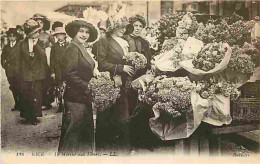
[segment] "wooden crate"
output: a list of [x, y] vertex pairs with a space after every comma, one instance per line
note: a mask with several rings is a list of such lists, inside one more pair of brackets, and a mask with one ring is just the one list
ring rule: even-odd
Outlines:
[[244, 84], [244, 85], [239, 88], [240, 91], [241, 89], [241, 97], [246, 98], [256, 98], [260, 97], [260, 83], [259, 81], [257, 82], [248, 82]]
[[242, 123], [259, 122], [260, 120], [260, 98], [239, 98], [238, 100], [231, 102], [231, 116], [233, 121], [231, 122]]

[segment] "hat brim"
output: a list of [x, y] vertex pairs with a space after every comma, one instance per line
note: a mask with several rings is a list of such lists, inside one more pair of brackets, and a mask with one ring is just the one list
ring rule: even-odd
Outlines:
[[106, 33], [110, 33], [116, 29], [124, 27], [126, 27], [130, 24], [127, 20], [127, 22], [126, 21], [122, 22], [122, 23], [117, 25], [113, 27], [109, 26], [108, 28], [107, 26]]
[[35, 29], [34, 30], [27, 34], [27, 36], [29, 36], [41, 30], [41, 28], [39, 27]]
[[81, 20], [75, 20], [69, 23], [65, 26], [65, 30], [69, 37], [70, 36], [72, 38], [76, 37], [75, 36], [74, 32], [75, 28], [78, 28], [85, 27], [89, 29], [89, 33], [90, 35], [87, 41], [88, 42], [92, 42], [96, 40], [98, 36], [98, 32], [96, 28], [91, 24], [86, 22], [87, 21]]
[[10, 30], [6, 32], [6, 35], [9, 36], [11, 34], [15, 34], [13, 35], [18, 36], [18, 34], [16, 30], [11, 30], [10, 32]]
[[134, 30], [134, 26], [132, 24], [128, 24], [126, 27], [126, 33], [125, 31], [124, 35], [128, 35], [132, 34]]

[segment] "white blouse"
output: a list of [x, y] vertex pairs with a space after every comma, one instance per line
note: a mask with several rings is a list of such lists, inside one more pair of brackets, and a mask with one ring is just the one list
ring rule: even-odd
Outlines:
[[125, 56], [128, 52], [129, 45], [127, 41], [119, 37], [115, 37], [111, 35], [112, 37], [121, 47], [123, 50]]

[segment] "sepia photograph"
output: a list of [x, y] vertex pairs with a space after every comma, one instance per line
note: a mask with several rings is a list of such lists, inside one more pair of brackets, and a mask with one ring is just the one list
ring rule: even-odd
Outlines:
[[256, 163], [260, 158], [260, 0], [95, 0], [1, 0], [1, 20], [0, 24], [1, 36], [0, 60], [1, 64], [1, 148], [0, 163], [6, 164], [55, 163], [81, 163], [85, 161], [91, 163], [194, 163], [243, 163]]

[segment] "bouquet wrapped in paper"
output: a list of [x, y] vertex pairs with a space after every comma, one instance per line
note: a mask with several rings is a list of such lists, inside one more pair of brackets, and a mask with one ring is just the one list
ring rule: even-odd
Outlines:
[[237, 88], [238, 87], [242, 85], [248, 81], [250, 77], [254, 72], [254, 71], [256, 64], [256, 58], [258, 53], [259, 53], [256, 47], [253, 45], [249, 43], [245, 42], [243, 47], [241, 48], [238, 46], [237, 45], [232, 47], [232, 54], [230, 60], [230, 61], [225, 72], [227, 79], [237, 84]]
[[231, 56], [232, 50], [227, 43], [210, 43], [206, 45], [205, 45], [196, 57], [195, 56], [192, 60], [188, 60], [180, 62], [181, 67], [182, 67], [189, 72], [195, 75], [203, 75], [217, 73], [223, 71], [227, 66], [229, 62]]
[[196, 57], [201, 50], [204, 45], [204, 43], [203, 42], [192, 37], [189, 37], [186, 41], [183, 47], [182, 54], [182, 60], [189, 60], [194, 58], [192, 57]]
[[211, 79], [200, 81], [198, 81], [197, 84], [196, 92], [204, 99], [213, 99], [215, 94], [220, 94], [231, 99], [232, 100], [236, 100], [240, 95], [240, 93], [235, 85], [228, 81], [224, 80], [220, 81], [221, 80], [214, 80], [213, 78], [209, 78]]
[[110, 77], [110, 73], [108, 72], [100, 72], [100, 77], [96, 78], [92, 78], [89, 83], [89, 87], [92, 91], [93, 100], [94, 106], [98, 111], [105, 111], [105, 110], [113, 105], [119, 97], [120, 95], [120, 88], [114, 86], [114, 82]]
[[154, 57], [154, 61], [152, 61], [152, 64], [154, 64], [156, 68], [160, 70], [161, 71], [169, 71], [173, 72], [179, 69], [180, 68], [179, 63], [181, 60], [181, 54], [183, 47], [183, 46], [185, 42], [183, 39], [175, 39], [174, 43], [175, 42], [176, 43], [172, 49], [167, 51], [163, 51], [158, 55]]

